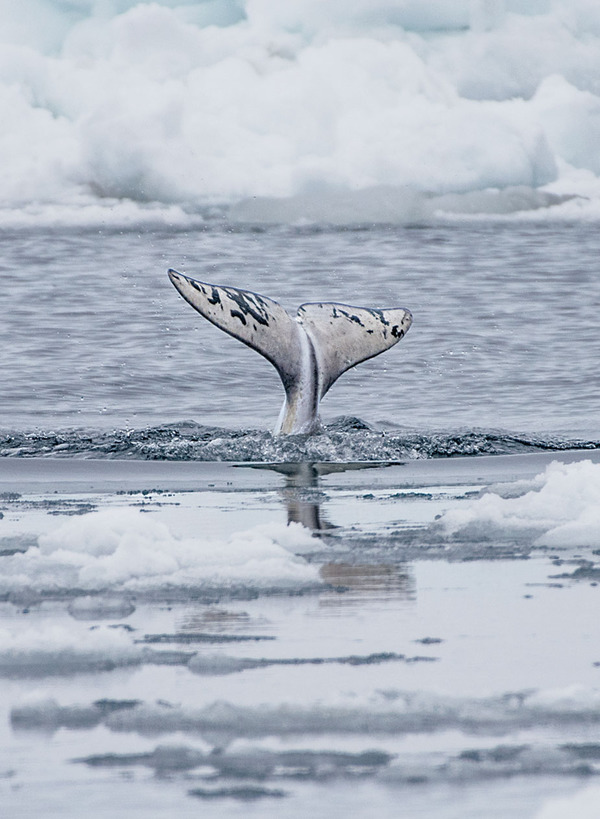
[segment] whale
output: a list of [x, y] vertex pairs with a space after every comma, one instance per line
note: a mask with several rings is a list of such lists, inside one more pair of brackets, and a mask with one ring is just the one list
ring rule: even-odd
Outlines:
[[277, 370], [285, 390], [285, 399], [274, 431], [275, 435], [308, 434], [319, 429], [319, 403], [344, 371], [395, 346], [406, 334], [412, 323], [411, 311], [403, 307], [380, 309], [325, 302], [303, 303], [294, 318], [276, 301], [251, 291], [199, 281], [173, 269], [168, 269], [168, 276], [180, 295], [208, 321], [265, 357]]

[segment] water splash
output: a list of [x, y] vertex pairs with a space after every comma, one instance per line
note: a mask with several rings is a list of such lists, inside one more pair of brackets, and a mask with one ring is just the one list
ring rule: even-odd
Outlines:
[[540, 451], [559, 451], [600, 448], [600, 440], [569, 439], [554, 435], [519, 434], [500, 430], [470, 429], [446, 431], [375, 430], [358, 417], [342, 416], [313, 435], [275, 436], [269, 432], [254, 429], [234, 430], [198, 424], [190, 421], [136, 429], [95, 430], [91, 429], [68, 429], [53, 431], [5, 431], [0, 434], [0, 457], [65, 457], [152, 460], [253, 462], [258, 463], [330, 462], [344, 463], [353, 462], [394, 461], [409, 459], [511, 454]]

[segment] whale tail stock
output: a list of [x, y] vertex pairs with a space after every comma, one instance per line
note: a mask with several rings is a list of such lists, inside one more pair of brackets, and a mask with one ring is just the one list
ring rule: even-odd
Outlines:
[[279, 374], [285, 390], [286, 397], [275, 432], [285, 434], [309, 432], [317, 426], [319, 402], [343, 372], [360, 363], [381, 353], [395, 345], [407, 332], [412, 322], [412, 314], [404, 308], [380, 309], [361, 308], [335, 303], [309, 303], [301, 305], [294, 320], [277, 302], [252, 292], [200, 282], [171, 269], [168, 273], [170, 280], [185, 300], [210, 322], [255, 350], [271, 362]]

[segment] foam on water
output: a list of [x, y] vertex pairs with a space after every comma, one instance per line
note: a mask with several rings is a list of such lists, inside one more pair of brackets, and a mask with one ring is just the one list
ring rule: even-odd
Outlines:
[[[272, 199], [291, 198], [275, 220], [321, 219], [325, 200], [328, 221], [339, 222], [374, 220], [403, 222], [432, 217], [433, 211], [498, 213], [551, 207], [563, 219], [599, 218], [600, 212], [599, 118], [600, 18], [597, 5], [587, 0], [509, 0], [445, 3], [354, 0], [342, 5], [299, 0], [281, 6], [261, 0], [138, 3], [128, 0], [110, 3], [37, 0], [32, 4], [0, 4], [0, 145], [2, 152], [0, 225], [40, 219], [47, 223], [184, 221], [206, 204], [245, 202], [234, 218], [261, 222], [276, 210]], [[501, 193], [512, 188], [522, 191], [513, 201]], [[488, 190], [482, 199], [459, 196]], [[561, 200], [576, 195], [576, 206]], [[160, 204], [149, 215], [146, 203]]]
[[573, 449], [596, 449], [600, 444], [597, 440], [564, 438], [553, 435], [516, 434], [500, 430], [470, 429], [453, 432], [385, 430], [372, 429], [360, 418], [345, 416], [337, 419], [313, 435], [276, 436], [262, 430], [231, 430], [205, 426], [189, 422], [142, 429], [29, 431], [0, 431], [0, 456], [19, 457], [75, 457], [254, 462], [276, 463], [287, 462], [347, 462], [396, 460], [410, 458], [462, 456]]

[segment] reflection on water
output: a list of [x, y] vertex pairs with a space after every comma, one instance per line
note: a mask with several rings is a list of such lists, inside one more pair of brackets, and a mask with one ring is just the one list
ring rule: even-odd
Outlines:
[[365, 469], [382, 468], [390, 465], [386, 462], [334, 463], [288, 462], [290, 463], [252, 464], [252, 468], [266, 469], [280, 473], [285, 476], [285, 487], [280, 491], [287, 510], [288, 522], [297, 522], [317, 533], [338, 527], [323, 516], [320, 506], [328, 499], [327, 495], [320, 487], [320, 477], [328, 474]]
[[192, 633], [241, 631], [248, 629], [253, 624], [248, 612], [230, 610], [211, 605], [198, 611], [189, 611], [177, 621], [178, 632]]
[[[335, 527], [322, 516], [320, 508], [327, 496], [319, 489], [319, 476], [327, 465], [304, 462], [305, 463], [257, 464], [257, 468], [273, 470], [285, 476], [285, 486], [281, 491], [281, 495], [287, 510], [288, 523], [296, 522], [317, 533], [323, 530]], [[347, 465], [339, 465], [342, 471], [350, 467]]]
[[407, 602], [416, 600], [416, 583], [411, 567], [406, 564], [354, 564], [334, 562], [322, 565], [320, 572], [322, 579], [334, 588], [330, 591], [322, 593], [319, 598], [319, 607], [336, 607], [365, 604], [365, 598], [382, 600], [399, 599]]
[[[325, 607], [335, 607], [362, 603], [367, 595], [371, 599], [399, 599], [410, 601], [416, 600], [416, 583], [409, 565], [405, 563], [396, 564], [392, 562], [355, 564], [347, 562], [327, 562], [320, 568], [320, 577], [333, 589], [320, 595], [319, 605]], [[299, 522], [319, 536], [326, 531], [338, 527], [327, 520], [321, 509], [328, 496], [320, 487], [320, 476], [334, 472], [343, 472], [355, 469], [373, 468], [376, 464], [328, 464], [307, 462], [264, 465], [258, 467], [271, 469], [285, 475], [285, 486], [280, 492], [286, 507], [288, 522]]]

